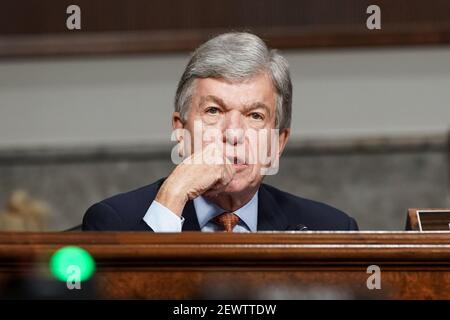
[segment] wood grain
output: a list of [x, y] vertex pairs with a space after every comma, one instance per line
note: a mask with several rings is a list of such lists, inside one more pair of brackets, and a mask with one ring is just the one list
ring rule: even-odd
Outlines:
[[[345, 297], [358, 298], [444, 299], [450, 299], [450, 232], [305, 232], [238, 234], [188, 232], [179, 234], [117, 233], [76, 232], [72, 233], [0, 233], [0, 283], [12, 275], [25, 274], [40, 264], [45, 264], [53, 252], [62, 246], [75, 245], [82, 247], [92, 254], [97, 264], [97, 271], [94, 280], [102, 298], [156, 298], [160, 299], [230, 297], [265, 297], [276, 289], [296, 297], [296, 292], [316, 292], [320, 288], [331, 292], [346, 293]], [[366, 284], [369, 275], [366, 268], [370, 265], [377, 265], [381, 268], [382, 290], [368, 290]]]
[[232, 30], [253, 32], [264, 38], [271, 47], [282, 49], [366, 46], [429, 45], [450, 43], [450, 2], [443, 0], [424, 1], [416, 0], [379, 0], [375, 3], [381, 8], [382, 30], [368, 30], [366, 26], [367, 8], [374, 1], [364, 0], [226, 0], [202, 0], [194, 1], [172, 0], [128, 0], [77, 0], [81, 10], [81, 31], [66, 30], [66, 8], [73, 2], [68, 0], [17, 0], [4, 3], [0, 12], [0, 57], [18, 57], [63, 55], [134, 54], [183, 51], [192, 50], [212, 36]]

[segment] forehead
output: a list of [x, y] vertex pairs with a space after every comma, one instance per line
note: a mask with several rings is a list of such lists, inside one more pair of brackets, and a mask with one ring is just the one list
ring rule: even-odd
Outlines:
[[196, 79], [194, 92], [193, 93], [193, 102], [198, 105], [201, 102], [205, 101], [205, 98], [209, 96], [214, 96], [219, 98], [229, 107], [239, 107], [243, 105], [247, 105], [257, 103], [262, 103], [266, 105], [271, 109], [275, 108], [275, 102], [276, 96], [272, 82], [269, 76], [265, 74], [260, 74], [260, 75], [247, 79], [241, 82], [230, 82], [223, 79], [208, 78]]

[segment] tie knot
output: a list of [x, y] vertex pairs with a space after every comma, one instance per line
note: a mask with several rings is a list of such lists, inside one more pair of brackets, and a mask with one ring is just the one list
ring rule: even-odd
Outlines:
[[232, 232], [233, 229], [239, 221], [239, 217], [233, 213], [231, 212], [225, 212], [213, 218], [213, 220], [217, 225], [221, 227], [222, 231], [228, 232]]

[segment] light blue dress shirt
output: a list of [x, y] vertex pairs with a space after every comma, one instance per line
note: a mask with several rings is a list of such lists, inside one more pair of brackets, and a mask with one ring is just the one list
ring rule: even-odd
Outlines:
[[[165, 206], [154, 200], [147, 211], [143, 219], [152, 230], [156, 232], [181, 232], [184, 219], [183, 217], [179, 217]], [[226, 211], [204, 197], [200, 196], [193, 200], [194, 205], [201, 231], [204, 232], [211, 232], [218, 231], [219, 227], [215, 223], [211, 221], [214, 217]], [[257, 191], [250, 201], [242, 207], [233, 212], [240, 218], [240, 219], [237, 225], [233, 228], [233, 232], [257, 232], [258, 194]]]

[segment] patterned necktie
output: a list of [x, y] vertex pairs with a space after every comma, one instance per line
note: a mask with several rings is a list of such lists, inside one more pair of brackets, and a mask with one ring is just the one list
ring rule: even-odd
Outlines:
[[221, 229], [221, 231], [230, 232], [232, 232], [234, 228], [239, 221], [239, 217], [238, 216], [231, 212], [225, 212], [213, 218], [213, 220]]

